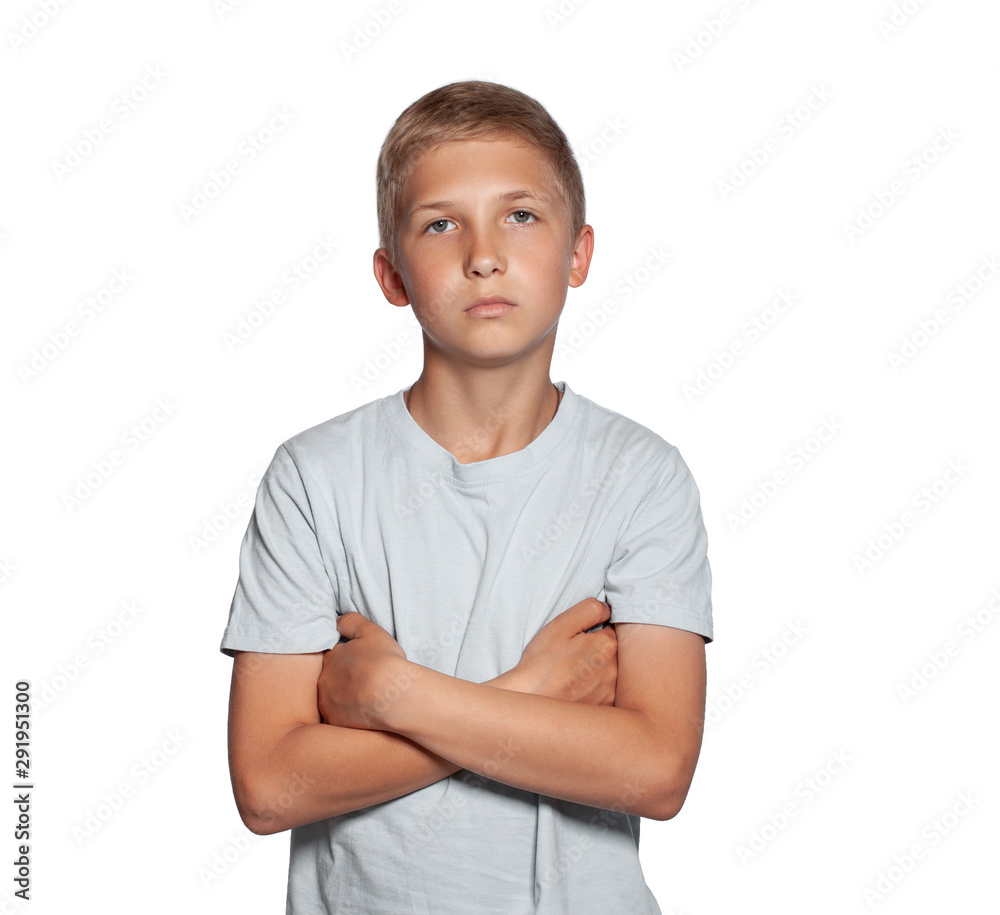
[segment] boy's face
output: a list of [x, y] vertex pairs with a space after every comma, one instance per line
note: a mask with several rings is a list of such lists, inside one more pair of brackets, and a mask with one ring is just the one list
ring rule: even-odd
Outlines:
[[[425, 334], [442, 353], [481, 365], [506, 363], [546, 341], [550, 354], [568, 288], [584, 283], [592, 254], [593, 230], [586, 225], [576, 238], [571, 238], [566, 205], [552, 176], [546, 153], [519, 139], [453, 141], [420, 155], [406, 184], [398, 236], [399, 264], [392, 265], [384, 248], [375, 253], [375, 274], [388, 301], [400, 306], [410, 304]], [[476, 301], [492, 295], [514, 306], [493, 317], [467, 311]]]

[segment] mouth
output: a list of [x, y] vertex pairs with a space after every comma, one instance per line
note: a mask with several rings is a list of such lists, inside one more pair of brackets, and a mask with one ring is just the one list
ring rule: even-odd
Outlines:
[[514, 303], [510, 302], [501, 296], [492, 295], [476, 299], [469, 307], [465, 309], [465, 313], [474, 316], [493, 317], [505, 314], [517, 307]]

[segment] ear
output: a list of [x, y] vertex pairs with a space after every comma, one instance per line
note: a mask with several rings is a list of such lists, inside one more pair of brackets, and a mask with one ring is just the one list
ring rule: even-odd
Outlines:
[[569, 286], [575, 288], [581, 286], [587, 277], [593, 253], [594, 241], [594, 229], [589, 225], [584, 225], [581, 229], [572, 252], [572, 258], [570, 268]]
[[375, 278], [385, 297], [391, 304], [401, 307], [408, 305], [410, 301], [401, 277], [390, 262], [388, 250], [379, 247], [374, 254], [373, 266]]

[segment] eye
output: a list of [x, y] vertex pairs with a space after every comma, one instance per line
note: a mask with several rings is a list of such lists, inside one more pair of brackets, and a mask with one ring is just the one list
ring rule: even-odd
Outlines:
[[440, 219], [433, 222], [428, 226], [427, 231], [433, 234], [442, 234], [445, 230], [445, 225], [450, 224], [454, 225], [449, 219]]
[[514, 220], [515, 224], [530, 224], [530, 221], [538, 219], [532, 213], [526, 210], [519, 210], [514, 212], [510, 215]]

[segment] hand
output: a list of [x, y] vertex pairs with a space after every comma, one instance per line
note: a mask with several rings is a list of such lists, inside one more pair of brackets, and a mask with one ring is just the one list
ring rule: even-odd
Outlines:
[[514, 669], [531, 687], [530, 692], [574, 702], [596, 705], [614, 705], [617, 676], [617, 640], [613, 624], [588, 634], [585, 630], [611, 618], [609, 605], [594, 598], [587, 598], [561, 613], [541, 629], [525, 647], [521, 659]]
[[381, 714], [398, 694], [411, 683], [415, 672], [403, 669], [406, 659], [405, 652], [385, 629], [355, 611], [340, 615], [337, 621], [338, 632], [350, 641], [340, 643], [324, 653], [322, 669], [317, 684], [318, 706], [324, 722], [333, 725], [366, 729], [381, 729]]

